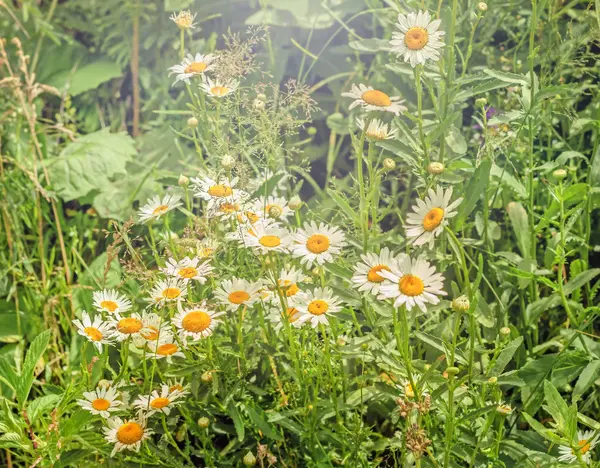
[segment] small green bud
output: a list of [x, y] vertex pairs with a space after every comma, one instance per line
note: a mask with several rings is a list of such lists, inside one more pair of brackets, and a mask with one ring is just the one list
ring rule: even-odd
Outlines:
[[207, 383], [208, 383], [212, 382], [213, 378], [212, 373], [208, 371], [205, 371], [201, 376], [201, 378], [202, 382]]
[[467, 312], [470, 308], [470, 303], [469, 298], [463, 295], [456, 298], [452, 301], [451, 306], [454, 312]]
[[182, 186], [183, 187], [187, 186], [189, 183], [189, 178], [185, 176], [182, 174], [181, 176], [180, 174], [178, 181], [178, 185]]
[[446, 371], [448, 375], [453, 377], [457, 375], [460, 371], [459, 368], [453, 366], [447, 368]]
[[509, 327], [504, 327], [500, 329], [500, 333], [502, 336], [506, 336], [510, 335], [511, 331]]
[[386, 171], [390, 171], [395, 169], [396, 168], [396, 164], [394, 160], [390, 158], [385, 158], [383, 162], [383, 167]]
[[553, 171], [552, 176], [557, 180], [562, 180], [566, 178], [568, 174], [566, 170], [561, 168], [562, 169], [557, 169]]
[[488, 384], [493, 385], [495, 385], [496, 384], [498, 379], [496, 378], [498, 377], [490, 377], [488, 380]]
[[477, 107], [481, 107], [482, 109], [486, 104], [487, 106], [487, 99], [485, 98], [478, 98], [477, 100], [476, 98], [475, 104]]
[[482, 12], [483, 12], [487, 11], [488, 7], [488, 5], [484, 2], [479, 2], [477, 5], [477, 9]]
[[187, 120], [187, 124], [188, 128], [192, 129], [197, 127], [199, 122], [197, 118], [193, 117], [191, 117]]
[[428, 165], [427, 169], [428, 173], [432, 175], [438, 175], [444, 172], [445, 168], [444, 164], [440, 162], [432, 162]]
[[221, 161], [221, 165], [224, 169], [228, 170], [232, 169], [235, 165], [236, 164], [236, 160], [233, 156], [229, 155], [226, 155], [222, 157]]
[[253, 453], [249, 451], [244, 457], [243, 460], [243, 464], [246, 466], [254, 466], [256, 463], [256, 458]]
[[312, 126], [307, 128], [307, 133], [309, 136], [313, 136], [316, 135], [317, 131], [318, 130], [314, 127]]
[[299, 196], [294, 196], [289, 200], [288, 205], [288, 207], [293, 210], [295, 211], [299, 210], [303, 203]]
[[210, 422], [209, 418], [205, 417], [200, 417], [197, 422], [199, 427], [204, 429], [209, 427], [210, 423]]

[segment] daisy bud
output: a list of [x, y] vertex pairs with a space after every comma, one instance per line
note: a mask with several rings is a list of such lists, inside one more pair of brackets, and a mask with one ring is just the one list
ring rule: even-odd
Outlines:
[[484, 2], [479, 2], [477, 5], [477, 9], [482, 12], [483, 12], [487, 11], [488, 7], [488, 5]]
[[99, 381], [97, 385], [98, 388], [106, 389], [110, 388], [111, 384], [110, 381], [103, 379]]
[[440, 162], [432, 162], [428, 165], [427, 169], [428, 173], [432, 175], [438, 175], [444, 172], [445, 168], [444, 164]]
[[454, 312], [465, 312], [469, 310], [470, 306], [470, 303], [469, 298], [463, 295], [456, 298], [452, 301], [451, 306]]
[[309, 411], [312, 411], [314, 408], [312, 404], [310, 404], [307, 406], [307, 410]]
[[496, 378], [498, 377], [490, 377], [488, 380], [488, 384], [493, 385], [495, 385], [496, 384], [498, 379]]
[[298, 196], [295, 196], [291, 198], [288, 203], [288, 207], [294, 211], [299, 210], [302, 205], [303, 202], [302, 201]]
[[313, 136], [317, 133], [317, 129], [316, 128], [311, 126], [312, 127], [308, 127], [307, 132], [309, 136]]
[[502, 336], [506, 336], [510, 335], [511, 331], [509, 327], [504, 327], [500, 329], [500, 333]]
[[476, 98], [475, 104], [477, 107], [481, 107], [482, 109], [486, 104], [487, 106], [487, 99], [485, 98], [478, 98], [477, 100]]
[[228, 170], [232, 169], [235, 165], [236, 161], [234, 157], [230, 155], [225, 155], [221, 160], [221, 165], [224, 169]]
[[283, 213], [282, 207], [275, 205], [268, 210], [268, 214], [270, 218], [276, 219], [280, 218]]
[[263, 101], [265, 101], [267, 97], [265, 94], [261, 93], [260, 92], [257, 96], [257, 99]]
[[383, 162], [383, 166], [386, 171], [390, 171], [395, 169], [396, 165], [395, 161], [393, 159], [389, 158], [385, 158]]
[[513, 410], [511, 406], [509, 405], [503, 404], [501, 404], [497, 406], [496, 411], [499, 414], [503, 416], [507, 416], [511, 414]]
[[200, 417], [197, 422], [199, 427], [204, 429], [209, 427], [210, 423], [210, 422], [209, 418], [205, 417]]
[[253, 105], [254, 109], [259, 110], [263, 110], [265, 107], [265, 101], [261, 100], [257, 98], [253, 101]]
[[205, 371], [201, 376], [201, 378], [202, 382], [207, 383], [208, 383], [212, 382], [213, 378], [212, 373], [208, 371]]
[[188, 128], [192, 129], [197, 127], [199, 122], [198, 123], [198, 119], [194, 117], [191, 117], [187, 120], [187, 124]]
[[454, 376], [458, 375], [459, 371], [459, 368], [451, 366], [453, 367], [447, 367], [446, 371], [448, 374], [448, 375], [453, 377]]
[[561, 168], [562, 169], [557, 169], [554, 171], [553, 171], [552, 175], [555, 179], [560, 181], [561, 180], [565, 179], [567, 176], [567, 172], [566, 170]]
[[185, 187], [186, 186], [189, 184], [189, 178], [185, 176], [182, 174], [181, 176], [180, 174], [178, 181], [178, 185]]
[[189, 10], [184, 10], [175, 15], [174, 13], [170, 18], [177, 26], [181, 30], [193, 29], [195, 25], [194, 21], [196, 14], [192, 15]]
[[254, 466], [256, 463], [256, 458], [252, 452], [248, 452], [244, 457], [243, 460], [243, 464], [246, 466]]

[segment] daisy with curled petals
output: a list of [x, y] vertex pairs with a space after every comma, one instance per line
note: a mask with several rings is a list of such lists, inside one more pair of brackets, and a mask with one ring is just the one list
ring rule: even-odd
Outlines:
[[370, 121], [368, 125], [366, 125], [364, 120], [360, 118], [357, 118], [356, 122], [359, 129], [365, 132], [366, 137], [372, 140], [380, 140], [378, 141], [394, 138], [397, 132], [397, 129], [392, 129], [387, 127], [389, 125], [378, 119], [374, 119]]
[[310, 322], [313, 328], [317, 327], [320, 323], [326, 325], [329, 323], [327, 317], [340, 311], [342, 308], [340, 300], [335, 296], [330, 288], [316, 288], [315, 290], [301, 293], [296, 308], [300, 314], [299, 323], [302, 324]]
[[285, 316], [282, 312], [281, 308], [274, 307], [268, 315], [267, 318], [273, 325], [274, 330], [278, 332], [283, 328], [286, 320], [290, 323], [289, 324], [297, 328], [301, 327], [305, 323], [300, 321], [301, 314], [297, 308], [293, 307], [288, 307], [287, 306]]
[[600, 438], [600, 433], [594, 436], [595, 432], [590, 430], [585, 432], [577, 431], [577, 439], [572, 446], [564, 446], [562, 445], [558, 447], [559, 453], [558, 461], [562, 462], [571, 463], [578, 461], [578, 455], [581, 456], [582, 461], [587, 465], [591, 460], [591, 453], [594, 447], [597, 445]]
[[369, 253], [361, 255], [362, 262], [359, 262], [354, 269], [354, 274], [351, 280], [354, 286], [360, 292], [368, 292], [372, 294], [377, 295], [385, 279], [380, 273], [383, 271], [390, 271], [394, 262], [394, 258], [387, 247], [384, 247], [379, 254]]
[[439, 185], [436, 190], [429, 189], [428, 194], [424, 201], [417, 199], [416, 204], [411, 209], [415, 212], [407, 214], [406, 225], [406, 233], [416, 246], [418, 246], [428, 243], [431, 248], [434, 243], [435, 237], [439, 236], [443, 231], [444, 227], [448, 224], [448, 219], [454, 217], [458, 212], [454, 211], [462, 201], [462, 198], [458, 198], [454, 202], [450, 203], [453, 189], [451, 187], [444, 191]]
[[177, 389], [173, 390], [170, 389], [169, 385], [162, 384], [160, 393], [155, 390], [149, 395], [140, 395], [132, 405], [142, 411], [147, 411], [147, 415], [150, 416], [159, 412], [169, 415], [174, 406], [184, 402], [179, 399], [185, 396], [186, 392], [181, 391]]
[[262, 282], [251, 282], [244, 279], [236, 278], [235, 277], [229, 280], [224, 280], [215, 292], [215, 298], [229, 309], [235, 312], [241, 305], [250, 306], [255, 302], [260, 300], [259, 292], [262, 288]]
[[422, 64], [427, 60], [437, 61], [440, 57], [440, 51], [445, 45], [442, 39], [445, 33], [438, 30], [442, 20], [437, 20], [431, 21], [431, 14], [427, 11], [420, 11], [417, 13], [412, 12], [407, 15], [399, 14], [398, 18], [397, 28], [400, 30], [394, 33], [390, 42], [391, 46], [391, 51], [399, 56], [404, 56], [404, 61], [410, 63], [413, 68], [418, 64]]
[[138, 213], [141, 222], [143, 223], [159, 219], [163, 215], [172, 210], [182, 205], [179, 195], [169, 194], [163, 197], [161, 200], [159, 196], [152, 197], [145, 205], [141, 207]]
[[372, 87], [361, 84], [357, 85], [353, 84], [350, 92], [341, 93], [341, 96], [353, 98], [354, 102], [349, 107], [350, 110], [360, 105], [365, 111], [386, 111], [399, 115], [408, 109], [405, 106], [401, 105], [404, 101], [397, 96], [391, 97], [385, 93]]
[[131, 301], [123, 295], [119, 295], [117, 291], [113, 289], [109, 290], [104, 289], [104, 290], [93, 292], [93, 304], [99, 312], [106, 312], [117, 315], [124, 313], [131, 309]]
[[283, 220], [288, 217], [293, 215], [293, 211], [288, 206], [288, 202], [284, 197], [270, 196], [268, 197], [261, 197], [254, 201], [254, 212], [259, 213], [262, 218], [268, 218], [278, 220]]
[[417, 306], [425, 313], [427, 304], [437, 304], [441, 301], [438, 296], [446, 294], [443, 288], [444, 277], [435, 271], [434, 267], [427, 261], [421, 258], [413, 259], [402, 253], [390, 267], [390, 271], [382, 270], [378, 273], [387, 280], [380, 288], [380, 294], [379, 299], [394, 299], [394, 307], [405, 305], [408, 311]]
[[79, 319], [72, 320], [78, 329], [78, 333], [88, 339], [96, 347], [99, 352], [102, 352], [102, 345], [105, 344], [110, 345], [114, 344], [113, 334], [114, 332], [114, 327], [110, 322], [104, 321], [100, 315], [96, 316], [93, 320], [87, 312], [83, 310], [80, 321]]
[[166, 335], [171, 334], [169, 330], [169, 323], [157, 314], [153, 312], [148, 312], [146, 311], [142, 314], [141, 319], [143, 326], [139, 333], [133, 335], [133, 342], [136, 347], [141, 349], [145, 347], [148, 342], [155, 342]]
[[170, 363], [173, 357], [185, 357], [180, 345], [172, 334], [168, 333], [158, 339], [160, 340], [152, 342], [148, 342], [148, 345], [152, 352], [152, 357], [159, 359], [165, 358]]
[[167, 382], [168, 387], [170, 392], [178, 391], [184, 394], [190, 393], [188, 391], [189, 386], [184, 383], [184, 379], [183, 377], [179, 379], [169, 379]]
[[212, 210], [224, 203], [228, 203], [233, 204], [242, 200], [246, 197], [245, 192], [234, 188], [239, 180], [236, 176], [230, 180], [221, 177], [218, 181], [206, 176], [201, 178], [192, 178], [191, 180], [193, 189], [195, 190], [195, 196], [200, 198], [208, 202], [208, 209]]
[[203, 55], [197, 52], [195, 56], [191, 54], [187, 54], [187, 55], [180, 64], [175, 65], [169, 68], [172, 72], [168, 75], [177, 74], [176, 79], [173, 85], [180, 81], [190, 84], [190, 78], [201, 75], [206, 72], [211, 70], [215, 67], [213, 63], [217, 57], [213, 54], [209, 54]]
[[177, 14], [173, 13], [169, 19], [173, 21], [181, 30], [194, 29], [195, 25], [194, 21], [197, 15], [198, 14], [193, 14], [193, 16], [189, 10], [183, 10]]
[[277, 223], [272, 222], [258, 221], [248, 229], [243, 231], [242, 238], [242, 242], [244, 246], [253, 249], [254, 253], [266, 255], [271, 252], [287, 252], [292, 240], [290, 235], [287, 230]]
[[132, 450], [138, 453], [142, 442], [153, 434], [153, 430], [146, 428], [147, 420], [142, 411], [140, 411], [135, 419], [123, 420], [118, 417], [114, 417], [107, 420], [108, 427], [104, 428], [105, 439], [109, 442], [115, 444], [111, 454], [112, 457], [118, 452], [125, 450]]
[[234, 80], [230, 80], [222, 82], [217, 79], [216, 78], [214, 82], [209, 76], [203, 75], [203, 81], [200, 87], [205, 93], [212, 97], [221, 98], [235, 91], [239, 87], [239, 82]]
[[339, 254], [342, 248], [346, 245], [344, 233], [336, 227], [330, 227], [322, 223], [318, 225], [314, 222], [305, 223], [303, 229], [298, 229], [293, 235], [294, 242], [291, 247], [293, 257], [301, 257], [301, 264], [311, 265], [315, 263], [322, 265], [327, 262], [333, 261], [333, 256]]
[[129, 338], [139, 337], [144, 332], [148, 332], [151, 330], [144, 330], [144, 326], [142, 317], [139, 313], [134, 313], [129, 316], [123, 318], [119, 317], [114, 318], [110, 321], [113, 323], [115, 330], [113, 335], [117, 341], [123, 341]]
[[178, 311], [178, 313], [173, 317], [172, 322], [177, 329], [182, 340], [184, 340], [189, 337], [196, 341], [212, 335], [214, 328], [221, 322], [214, 319], [226, 313], [224, 312], [215, 312], [206, 307], [206, 302], [203, 302], [200, 306]]
[[211, 273], [213, 269], [208, 259], [203, 262], [198, 258], [191, 259], [187, 256], [178, 262], [172, 258], [168, 259], [166, 267], [162, 271], [168, 276], [178, 278], [184, 281], [194, 280], [199, 282], [200, 284], [204, 284], [207, 280], [207, 276]]
[[163, 305], [170, 302], [177, 302], [183, 300], [187, 294], [186, 282], [182, 279], [176, 278], [171, 278], [159, 281], [151, 292], [151, 297], [150, 301], [159, 306]]
[[99, 387], [97, 389], [91, 392], [83, 392], [84, 399], [77, 400], [77, 404], [83, 409], [94, 415], [99, 415], [103, 418], [109, 418], [111, 412], [118, 411], [122, 403], [119, 399], [120, 392], [114, 387], [103, 388]]

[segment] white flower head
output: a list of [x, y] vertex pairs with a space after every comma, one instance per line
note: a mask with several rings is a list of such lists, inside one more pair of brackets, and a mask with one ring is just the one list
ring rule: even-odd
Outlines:
[[332, 262], [335, 255], [339, 254], [342, 248], [346, 245], [344, 233], [336, 227], [331, 227], [321, 223], [318, 225], [314, 222], [304, 224], [303, 229], [298, 229], [293, 235], [294, 242], [291, 247], [293, 256], [301, 258], [301, 264], [311, 265], [314, 263], [321, 265], [328, 262]]
[[235, 188], [238, 181], [237, 177], [230, 179], [222, 177], [218, 181], [206, 176], [201, 178], [191, 178], [192, 187], [195, 191], [194, 195], [208, 202], [208, 209], [213, 210], [226, 202], [235, 208], [235, 204], [244, 200], [248, 196], [245, 192]]
[[585, 432], [577, 431], [577, 439], [575, 442], [573, 447], [560, 445], [558, 448], [560, 456], [558, 457], [558, 461], [563, 462], [572, 463], [578, 461], [577, 450], [584, 463], [588, 464], [591, 460], [591, 455], [594, 448], [597, 445], [600, 438], [600, 433], [594, 436], [595, 432], [591, 430]]
[[160, 337], [157, 341], [147, 342], [148, 346], [152, 352], [152, 357], [156, 359], [166, 359], [169, 363], [173, 357], [185, 357], [185, 355], [182, 351], [180, 345], [172, 334], [166, 334]]
[[379, 299], [394, 298], [394, 307], [405, 305], [409, 311], [416, 306], [425, 312], [427, 303], [437, 304], [441, 301], [438, 296], [447, 294], [443, 291], [443, 276], [435, 271], [434, 267], [427, 261], [421, 258], [411, 259], [407, 254], [401, 254], [396, 260], [389, 271], [383, 269], [378, 273], [388, 280], [381, 286]]
[[172, 334], [169, 327], [169, 322], [165, 320], [160, 316], [153, 312], [144, 311], [141, 317], [142, 325], [140, 332], [133, 335], [133, 343], [138, 348], [144, 348], [148, 342], [154, 342], [168, 335]]
[[161, 200], [159, 196], [152, 197], [144, 206], [142, 206], [139, 210], [138, 214], [141, 222], [145, 223], [145, 222], [159, 219], [163, 215], [172, 210], [182, 205], [179, 195], [167, 194]]
[[207, 260], [201, 263], [200, 259], [196, 257], [192, 259], [186, 256], [186, 257], [179, 261], [171, 258], [167, 261], [167, 266], [161, 270], [167, 275], [174, 278], [178, 278], [186, 282], [193, 280], [197, 281], [201, 284], [205, 284], [207, 278], [213, 270], [209, 260]]
[[200, 87], [204, 92], [210, 96], [217, 98], [221, 98], [226, 96], [230, 94], [236, 90], [239, 86], [239, 82], [235, 80], [230, 80], [221, 82], [217, 79], [214, 81], [209, 77], [203, 74], [202, 83]]
[[176, 79], [173, 85], [180, 81], [190, 84], [190, 78], [197, 76], [201, 76], [205, 73], [213, 69], [216, 58], [215, 54], [209, 54], [203, 55], [197, 52], [195, 55], [189, 54], [184, 58], [182, 62], [169, 68], [171, 71], [170, 75], [176, 74]]
[[109, 321], [104, 321], [100, 315], [97, 315], [93, 320], [87, 312], [83, 310], [80, 321], [79, 319], [72, 320], [78, 329], [78, 333], [86, 338], [96, 347], [99, 352], [102, 352], [102, 344], [113, 345], [114, 341], [113, 335], [114, 331], [114, 327]]
[[105, 289], [103, 290], [93, 292], [93, 304], [99, 312], [105, 312], [116, 315], [119, 315], [130, 310], [132, 305], [131, 301], [123, 295], [119, 295], [117, 291], [113, 289], [109, 290]]
[[241, 306], [251, 306], [255, 302], [261, 299], [259, 292], [262, 288], [262, 282], [251, 282], [247, 280], [238, 278], [233, 278], [229, 280], [224, 280], [215, 292], [215, 298], [229, 309], [235, 311]]
[[170, 302], [178, 302], [184, 299], [187, 294], [187, 288], [185, 280], [178, 278], [169, 278], [165, 280], [160, 280], [151, 292], [150, 302], [160, 306]]
[[381, 140], [390, 139], [396, 136], [397, 132], [397, 129], [391, 129], [391, 124], [390, 127], [382, 121], [378, 119], [372, 119], [366, 127], [366, 125], [364, 120], [360, 118], [357, 118], [356, 123], [360, 130], [365, 131], [366, 137], [372, 140]]
[[179, 310], [172, 320], [173, 324], [177, 329], [181, 338], [184, 342], [188, 336], [196, 341], [209, 336], [213, 334], [214, 328], [221, 322], [218, 320], [214, 320], [218, 317], [225, 314], [224, 312], [218, 312], [211, 310], [207, 307], [206, 302], [202, 302], [199, 306], [190, 308], [183, 310]]
[[118, 452], [125, 450], [130, 450], [138, 452], [143, 441], [151, 436], [153, 430], [146, 428], [147, 420], [142, 411], [140, 411], [135, 419], [123, 420], [119, 417], [114, 417], [107, 420], [108, 427], [104, 428], [105, 439], [109, 442], [115, 444], [111, 456], [113, 456]]
[[284, 327], [285, 319], [294, 327], [298, 328], [302, 326], [305, 322], [300, 321], [301, 314], [297, 308], [293, 307], [287, 307], [285, 314], [282, 312], [281, 308], [273, 307], [270, 312], [267, 316], [267, 318], [273, 325], [274, 331], [280, 331]]
[[197, 246], [197, 253], [196, 251], [198, 257], [203, 259], [207, 258], [211, 258], [220, 245], [218, 241], [212, 238], [204, 238]]
[[429, 189], [428, 196], [423, 200], [417, 199], [416, 204], [412, 208], [414, 212], [407, 215], [406, 224], [406, 233], [416, 246], [418, 246], [428, 243], [431, 248], [434, 243], [435, 238], [441, 234], [448, 223], [448, 219], [454, 217], [458, 212], [454, 211], [463, 200], [459, 198], [450, 204], [453, 191], [451, 187], [445, 191], [438, 186], [436, 190]]
[[304, 292], [300, 294], [296, 308], [300, 314], [299, 323], [303, 324], [309, 321], [314, 329], [321, 323], [325, 325], [329, 323], [327, 317], [338, 312], [342, 309], [341, 302], [338, 297], [335, 296], [330, 288], [317, 288], [312, 291]]
[[177, 389], [171, 390], [169, 385], [164, 384], [161, 385], [160, 394], [156, 389], [149, 395], [141, 395], [133, 402], [133, 406], [137, 408], [141, 411], [145, 411], [148, 417], [159, 412], [169, 416], [171, 409], [177, 405], [183, 403], [181, 399], [188, 393]]
[[271, 252], [278, 252], [283, 253], [287, 252], [292, 240], [288, 231], [279, 224], [268, 220], [261, 220], [246, 228], [242, 227], [242, 232], [240, 242], [243, 246], [250, 248], [256, 253], [265, 255]]
[[83, 392], [84, 399], [77, 400], [77, 404], [83, 409], [94, 415], [99, 415], [103, 418], [109, 418], [111, 412], [118, 411], [122, 403], [119, 399], [120, 392], [114, 387], [103, 388], [99, 387], [97, 389], [91, 392]]
[[293, 211], [289, 208], [287, 199], [275, 196], [269, 196], [267, 197], [260, 197], [254, 202], [253, 211], [258, 214], [263, 218], [274, 219], [279, 221], [283, 221], [288, 217], [293, 215]]
[[287, 304], [291, 305], [295, 304], [298, 299], [301, 290], [298, 284], [302, 278], [302, 272], [293, 267], [290, 269], [282, 269], [277, 280], [277, 285], [281, 291], [282, 295], [286, 298]]
[[442, 39], [445, 33], [438, 30], [442, 20], [437, 20], [431, 21], [431, 14], [427, 11], [420, 11], [417, 13], [412, 12], [407, 15], [399, 14], [397, 26], [398, 30], [392, 35], [391, 46], [391, 51], [399, 56], [404, 56], [404, 61], [410, 63], [413, 68], [418, 64], [422, 64], [427, 60], [437, 61], [440, 57], [440, 51], [445, 45]]
[[342, 96], [353, 98], [354, 102], [349, 107], [350, 110], [360, 105], [364, 111], [386, 111], [399, 115], [408, 109], [402, 105], [403, 101], [397, 96], [390, 96], [382, 91], [374, 89], [373, 87], [362, 84], [357, 85], [353, 84], [350, 92], [342, 93]]
[[384, 247], [379, 254], [369, 253], [361, 255], [361, 262], [358, 262], [354, 270], [354, 274], [351, 280], [354, 286], [360, 292], [368, 292], [374, 295], [378, 294], [381, 287], [384, 283], [385, 279], [380, 273], [384, 270], [389, 272], [395, 260], [387, 247]]

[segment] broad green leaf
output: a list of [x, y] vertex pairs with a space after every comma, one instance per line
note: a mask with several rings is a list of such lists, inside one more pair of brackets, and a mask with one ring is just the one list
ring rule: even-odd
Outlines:
[[507, 169], [498, 166], [494, 164], [491, 170], [491, 175], [499, 179], [503, 183], [511, 188], [515, 193], [517, 195], [522, 198], [526, 198], [527, 194], [527, 191], [523, 184], [511, 174], [509, 173]]
[[126, 163], [132, 159], [137, 153], [134, 140], [125, 133], [111, 133], [107, 128], [100, 131], [83, 136], [66, 146], [60, 154], [58, 158], [47, 161], [53, 188], [61, 198], [68, 201], [85, 196], [93, 190], [101, 191], [107, 186], [111, 184], [111, 179], [118, 174], [126, 174]]
[[61, 395], [51, 394], [41, 396], [30, 402], [27, 409], [28, 415], [31, 423], [34, 423], [37, 419], [37, 418], [50, 409], [55, 407], [56, 403], [61, 399]]
[[547, 380], [544, 383], [544, 393], [546, 405], [543, 406], [553, 418], [556, 423], [558, 428], [562, 431], [565, 431], [567, 421], [569, 417], [569, 408], [558, 391], [551, 382]]
[[234, 423], [234, 425], [237, 435], [239, 441], [242, 442], [245, 436], [245, 430], [243, 421], [241, 415], [238, 410], [233, 400], [230, 400], [227, 406], [227, 410]]
[[353, 41], [349, 42], [349, 47], [360, 52], [376, 53], [389, 48], [389, 41], [381, 39], [375, 38], [361, 39], [363, 40]]
[[523, 342], [523, 338], [524, 337], [520, 336], [512, 341], [501, 351], [491, 372], [490, 376], [498, 377], [504, 370], [507, 365], [511, 360], [516, 352]]
[[464, 136], [459, 129], [454, 126], [451, 126], [448, 131], [446, 135], [445, 140], [447, 144], [454, 153], [458, 155], [464, 155], [467, 151], [467, 143]]
[[250, 406], [245, 406], [245, 410], [253, 424], [261, 431], [263, 435], [274, 440], [283, 441], [283, 437], [268, 423], [264, 415], [264, 412], [259, 408], [254, 408]]
[[55, 87], [61, 91], [67, 91], [70, 95], [75, 96], [89, 90], [97, 88], [101, 84], [110, 80], [121, 76], [122, 72], [119, 65], [109, 60], [99, 60], [94, 62], [81, 66], [73, 72], [70, 70], [65, 70], [53, 76], [51, 81], [48, 84]]
[[574, 401], [578, 401], [583, 394], [589, 389], [600, 376], [600, 360], [594, 360], [587, 365], [580, 375], [578, 379], [573, 392], [572, 397]]
[[482, 161], [478, 168], [475, 171], [465, 191], [464, 199], [459, 207], [459, 212], [456, 218], [455, 230], [459, 230], [464, 222], [473, 210], [486, 189], [489, 181], [492, 162], [487, 159]]
[[517, 240], [517, 244], [521, 253], [524, 258], [530, 258], [530, 239], [529, 222], [527, 213], [522, 204], [517, 202], [510, 202], [507, 207], [508, 214]]
[[569, 281], [564, 287], [564, 291], [565, 295], [569, 295], [586, 284], [594, 278], [600, 273], [600, 269], [596, 268], [582, 272], [574, 278]]
[[356, 211], [352, 209], [346, 200], [335, 191], [329, 188], [328, 187], [327, 192], [332, 198], [338, 206], [345, 214], [347, 216], [353, 221], [356, 226], [360, 226], [360, 220], [358, 219], [358, 215]]
[[508, 83], [519, 84], [523, 86], [529, 86], [529, 78], [525, 75], [506, 72], [492, 69], [484, 69], [483, 72], [487, 75], [495, 78], [501, 81]]
[[66, 419], [64, 423], [60, 425], [60, 430], [61, 436], [67, 438], [75, 435], [92, 419], [92, 415], [88, 411], [82, 410], [77, 410], [71, 414], [69, 418], [64, 418]]
[[522, 414], [532, 428], [543, 437], [548, 440], [554, 443], [559, 444], [563, 444], [568, 445], [568, 441], [560, 437], [551, 430], [543, 426], [543, 425], [526, 413], [522, 413]]
[[24, 406], [32, 386], [35, 377], [34, 374], [36, 364], [43, 354], [50, 341], [51, 334], [51, 330], [45, 330], [34, 339], [30, 345], [23, 363], [21, 375], [17, 389], [16, 388], [17, 397], [21, 405]]

